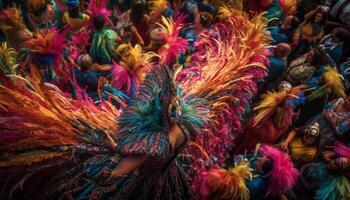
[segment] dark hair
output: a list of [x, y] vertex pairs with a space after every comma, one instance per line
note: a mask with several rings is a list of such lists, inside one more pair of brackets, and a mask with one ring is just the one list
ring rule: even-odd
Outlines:
[[103, 29], [105, 25], [105, 21], [103, 16], [101, 15], [98, 16], [93, 19], [93, 22], [95, 29], [100, 31], [103, 30]]
[[291, 23], [291, 29], [295, 30], [296, 29], [297, 29], [300, 23], [300, 21], [298, 17], [294, 16], [293, 17]]
[[327, 20], [327, 16], [328, 16], [327, 12], [326, 12], [322, 9], [318, 9], [314, 14], [309, 20], [306, 21], [309, 22], [313, 22], [315, 18], [318, 13], [322, 14], [322, 19], [320, 23], [322, 25], [324, 25]]
[[139, 22], [143, 19], [143, 16], [146, 12], [146, 7], [145, 3], [141, 2], [136, 2], [132, 4], [131, 11], [130, 16], [131, 14], [131, 20], [133, 24], [135, 24]]
[[272, 171], [274, 163], [272, 159], [270, 157], [266, 157], [269, 158], [263, 163], [262, 168], [262, 173], [265, 175]]
[[337, 37], [339, 38], [341, 42], [345, 41], [349, 41], [349, 39], [348, 39], [350, 36], [350, 32], [345, 29], [346, 28], [339, 27], [335, 29], [337, 29]]
[[315, 66], [316, 67], [322, 65], [327, 65], [331, 63], [330, 59], [328, 55], [325, 50], [319, 47], [316, 48], [312, 50], [314, 50], [314, 54], [312, 60], [310, 64], [311, 66]]

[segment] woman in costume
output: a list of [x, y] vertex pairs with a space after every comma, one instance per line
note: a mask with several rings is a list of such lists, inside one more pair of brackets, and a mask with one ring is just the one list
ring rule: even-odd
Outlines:
[[[200, 146], [204, 146], [211, 157], [223, 158], [228, 145], [216, 140], [222, 138], [222, 129], [228, 135], [232, 129], [239, 129], [238, 116], [256, 90], [257, 81], [263, 77], [266, 71], [267, 39], [263, 32], [265, 22], [261, 15], [249, 21], [240, 11], [227, 17], [226, 25], [220, 24], [216, 25], [215, 39], [205, 35], [201, 41], [200, 51], [196, 57], [197, 61], [193, 67], [200, 72], [202, 78], [192, 77], [180, 80], [185, 87], [183, 91], [174, 89], [173, 74], [176, 69], [162, 65], [154, 68], [143, 83], [132, 101], [121, 114], [118, 110], [107, 101], [98, 106], [89, 101], [79, 97], [75, 100], [62, 94], [58, 89], [40, 81], [34, 67], [26, 80], [14, 77], [10, 79], [1, 74], [0, 100], [1, 128], [1, 145], [2, 151], [7, 152], [1, 159], [1, 166], [8, 167], [9, 171], [15, 172], [18, 168], [24, 170], [25, 177], [18, 177], [17, 181], [11, 182], [15, 177], [6, 177], [12, 184], [6, 186], [12, 194], [20, 189], [20, 185], [33, 175], [56, 166], [55, 176], [47, 175], [42, 181], [53, 189], [49, 190], [44, 185], [37, 194], [45, 194], [41, 197], [62, 197], [62, 194], [75, 197], [102, 198], [106, 195], [117, 198], [158, 198], [179, 199], [191, 196], [178, 164], [174, 162], [177, 154], [176, 149], [187, 140], [184, 133], [189, 132], [194, 136], [206, 127], [204, 138], [194, 137]], [[160, 62], [173, 63], [179, 54], [179, 50], [184, 49], [187, 43], [183, 40], [177, 38], [181, 24], [167, 21], [166, 42], [158, 52], [162, 55]], [[68, 171], [65, 167], [59, 168], [59, 162], [68, 163], [74, 162]], [[223, 159], [207, 167], [223, 165]], [[241, 102], [235, 105], [233, 100], [239, 98]], [[200, 59], [207, 50], [206, 60]], [[196, 82], [196, 84], [185, 84], [188, 82]], [[239, 31], [238, 26], [246, 31]]]
[[349, 131], [350, 123], [349, 119], [350, 113], [350, 98], [348, 97], [344, 98], [340, 97], [326, 104], [322, 113], [310, 119], [306, 124], [311, 124], [317, 122], [320, 126], [320, 132], [323, 137], [320, 143], [321, 150], [325, 145], [330, 144], [337, 139], [343, 140], [349, 138]]
[[278, 145], [282, 150], [288, 153], [293, 161], [297, 166], [301, 166], [306, 163], [312, 162], [316, 158], [318, 151], [318, 144], [320, 140], [320, 132], [318, 122], [313, 124], [306, 127], [298, 128], [295, 129], [290, 132], [285, 140]]
[[114, 26], [113, 22], [109, 18], [111, 14], [111, 11], [106, 10], [107, 1], [105, 0], [101, 1], [93, 0], [89, 2], [89, 7], [87, 11], [92, 18], [92, 22], [90, 23], [90, 27], [92, 35], [92, 39], [89, 52], [93, 59], [93, 61], [99, 64], [112, 64], [113, 60], [117, 62], [119, 61], [118, 56], [115, 51], [116, 46], [117, 33], [112, 29]]
[[[350, 198], [350, 183], [349, 179], [350, 159], [350, 148], [347, 146], [337, 141], [330, 149], [322, 153], [322, 160], [318, 162], [303, 166], [301, 170], [301, 176], [299, 181], [296, 187], [292, 190], [287, 192], [286, 195], [291, 200], [312, 198], [318, 200], [335, 200], [346, 199]], [[306, 196], [306, 194], [310, 194], [311, 192], [312, 196]]]
[[292, 58], [296, 58], [297, 56], [305, 53], [310, 50], [310, 48], [315, 46], [322, 38], [324, 35], [324, 28], [326, 20], [327, 14], [327, 12], [320, 6], [319, 5], [316, 9], [311, 11], [304, 16], [304, 20], [300, 25], [298, 29], [299, 44], [298, 45], [294, 50], [291, 56]]
[[290, 83], [283, 81], [278, 87], [278, 92], [269, 92], [264, 95], [262, 100], [254, 109], [256, 112], [249, 120], [247, 125], [244, 130], [243, 133], [235, 138], [234, 143], [236, 145], [233, 149], [232, 155], [242, 154], [246, 151], [252, 151], [258, 143], [274, 144], [280, 136], [284, 134], [291, 125], [298, 114], [294, 109], [304, 101], [302, 93], [304, 86], [300, 86], [292, 88]]
[[88, 25], [90, 19], [89, 15], [80, 12], [80, 7], [79, 0], [68, 0], [66, 4], [67, 8], [67, 12], [64, 13], [62, 17], [62, 24], [65, 25], [69, 24], [71, 29], [70, 29], [73, 33], [77, 32], [83, 28]]

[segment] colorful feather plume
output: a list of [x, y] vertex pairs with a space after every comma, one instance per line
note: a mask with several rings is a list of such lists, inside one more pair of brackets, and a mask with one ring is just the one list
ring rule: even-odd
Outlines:
[[151, 0], [149, 1], [150, 7], [150, 16], [152, 19], [156, 19], [161, 16], [165, 9], [169, 7], [169, 2], [166, 0]]
[[110, 18], [112, 14], [112, 13], [110, 10], [106, 9], [108, 1], [106, 0], [90, 0], [88, 7], [89, 8], [85, 11], [90, 15], [90, 27], [93, 27], [93, 23], [92, 20], [97, 17], [100, 16], [102, 16], [107, 24], [112, 28], [114, 28], [114, 25]]
[[188, 43], [186, 39], [179, 37], [180, 29], [181, 31], [185, 17], [184, 15], [180, 15], [175, 18], [175, 22], [173, 19], [168, 19], [163, 16], [162, 17], [162, 24], [158, 24], [162, 30], [163, 34], [163, 39], [166, 43], [160, 47], [157, 53], [160, 57], [161, 59], [160, 63], [165, 64], [172, 64], [178, 55], [182, 52], [184, 53], [186, 49], [186, 47]]
[[[207, 120], [208, 107], [204, 100], [188, 94], [180, 93], [173, 82], [173, 74], [167, 66], [155, 66], [148, 75], [135, 96], [119, 118], [119, 128], [118, 145], [117, 149], [127, 154], [131, 152], [138, 154], [144, 154], [154, 156], [162, 156], [167, 135], [163, 132], [169, 131], [170, 121], [170, 117], [174, 117], [180, 126], [184, 126], [190, 133], [195, 134], [201, 133]], [[168, 110], [174, 97], [178, 103], [177, 108], [180, 108], [180, 113], [172, 113], [172, 109]]]
[[[204, 174], [206, 181], [202, 187], [202, 192], [204, 188], [203, 187], [207, 187], [208, 192], [203, 193], [209, 193], [203, 196], [209, 199], [219, 199], [224, 200], [229, 199], [229, 200], [233, 199], [248, 200], [249, 198], [249, 190], [246, 186], [245, 181], [251, 179], [252, 179], [252, 170], [247, 163], [242, 162], [237, 166], [231, 168], [227, 170], [225, 169], [212, 169], [208, 171], [208, 172]], [[213, 196], [213, 198], [210, 197]]]
[[[258, 104], [254, 109], [254, 110], [258, 112], [256, 116], [254, 118], [254, 126], [256, 126], [263, 120], [268, 118], [276, 109], [279, 105], [280, 107], [283, 102], [289, 103], [293, 101], [293, 99], [299, 99], [303, 100], [302, 92], [306, 89], [306, 86], [302, 85], [300, 86], [294, 87], [288, 90], [279, 92], [268, 92], [262, 96], [263, 99]], [[291, 123], [288, 119], [287, 121]]]
[[64, 55], [64, 51], [66, 47], [65, 37], [66, 37], [70, 28], [66, 27], [62, 30], [56, 29], [57, 28], [50, 29], [46, 29], [36, 34], [36, 38], [32, 38], [23, 44], [23, 48], [28, 48], [30, 51], [30, 57], [33, 63], [37, 63], [43, 66], [53, 65], [58, 66], [62, 60]]
[[16, 69], [15, 68], [16, 61], [18, 54], [18, 53], [15, 49], [11, 48], [9, 48], [6, 42], [3, 42], [0, 47], [0, 64], [5, 73], [10, 74], [15, 74]]
[[116, 52], [121, 56], [121, 60], [120, 64], [113, 62], [113, 86], [116, 88], [121, 90], [127, 94], [132, 96], [142, 83], [147, 73], [148, 74], [152, 67], [152, 59], [158, 56], [152, 52], [142, 53], [142, 47], [137, 44], [134, 48], [130, 45], [126, 44], [122, 44], [117, 48]]
[[[41, 79], [38, 71], [32, 66], [30, 75], [28, 79], [17, 76], [6, 77], [1, 71], [0, 76], [1, 83], [0, 90], [0, 125], [1, 129], [0, 134], [0, 151], [8, 154], [2, 154], [0, 165], [4, 166], [19, 165], [24, 166], [33, 164], [54, 157], [67, 156], [71, 156], [73, 149], [68, 147], [73, 146], [79, 149], [79, 145], [87, 147], [90, 145], [92, 151], [97, 151], [96, 147], [101, 147], [100, 151], [107, 151], [106, 145], [103, 145], [105, 140], [100, 131], [106, 129], [115, 132], [117, 128], [116, 120], [120, 114], [113, 105], [106, 102], [97, 107], [93, 101], [80, 99], [75, 100], [60, 91], [57, 87], [50, 84], [44, 84]], [[52, 152], [47, 150], [48, 147], [53, 148]], [[32, 154], [25, 151], [37, 151]]]
[[332, 173], [328, 170], [327, 165], [326, 163], [322, 162], [318, 162], [316, 165], [312, 166], [311, 172], [311, 176], [319, 183], [318, 187], [315, 192], [315, 196], [314, 199], [317, 200], [332, 200], [347, 199], [349, 198], [350, 190], [350, 182], [348, 178], [343, 174], [339, 173]]
[[259, 152], [264, 156], [269, 156], [273, 161], [273, 167], [271, 172], [265, 175], [268, 179], [268, 184], [267, 189], [266, 196], [271, 195], [275, 195], [277, 196], [282, 195], [286, 188], [292, 188], [295, 184], [299, 176], [299, 172], [297, 170], [294, 166], [293, 163], [288, 155], [269, 145], [263, 145], [259, 147]]
[[227, 153], [232, 147], [234, 137], [232, 133], [241, 129], [241, 117], [249, 106], [250, 99], [257, 93], [257, 84], [267, 73], [268, 59], [269, 51], [267, 50], [269, 39], [264, 33], [266, 22], [263, 16], [259, 15], [251, 18], [244, 13], [236, 10], [232, 10], [233, 14], [229, 15], [220, 23], [214, 24], [209, 32], [200, 35], [195, 45], [197, 50], [192, 56], [191, 72], [190, 76], [185, 70], [178, 75], [179, 80], [185, 92], [201, 97], [209, 103], [210, 108], [208, 129], [201, 135], [197, 136], [195, 142], [195, 146], [191, 145], [187, 152], [193, 155], [192, 164], [194, 169], [198, 169], [193, 173], [192, 182], [194, 191], [199, 190], [199, 187], [203, 181], [202, 173], [211, 168], [223, 168]]
[[6, 9], [1, 11], [0, 14], [0, 28], [4, 30], [10, 29], [21, 30], [26, 28], [25, 24], [23, 23], [22, 14], [20, 10], [16, 8], [8, 8]]
[[320, 78], [319, 80], [321, 87], [318, 88], [309, 95], [313, 99], [325, 96], [327, 97], [331, 97], [333, 95], [337, 97], [346, 97], [345, 90], [345, 88], [342, 75], [338, 72], [336, 68], [330, 67], [328, 66], [324, 68], [324, 72]]

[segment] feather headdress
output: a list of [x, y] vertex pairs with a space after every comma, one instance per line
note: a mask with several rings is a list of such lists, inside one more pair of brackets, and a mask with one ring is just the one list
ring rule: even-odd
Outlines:
[[268, 185], [266, 195], [282, 195], [286, 188], [292, 188], [295, 184], [299, 176], [299, 172], [297, 170], [294, 166], [289, 156], [277, 149], [269, 145], [263, 145], [259, 148], [259, 152], [264, 156], [267, 156], [273, 160], [273, 167], [271, 172], [265, 175], [268, 179]]
[[97, 17], [100, 16], [102, 16], [103, 17], [105, 22], [111, 27], [114, 28], [114, 24], [113, 23], [110, 19], [112, 13], [110, 10], [106, 9], [107, 5], [107, 0], [91, 0], [86, 11], [90, 16], [90, 27], [93, 27], [93, 23], [92, 20]]
[[174, 22], [173, 19], [168, 19], [163, 16], [162, 17], [162, 24], [157, 24], [161, 27], [163, 34], [163, 39], [166, 43], [160, 47], [157, 53], [160, 57], [161, 59], [160, 63], [167, 64], [171, 64], [174, 60], [181, 52], [185, 52], [188, 43], [186, 39], [179, 37], [180, 30], [181, 30], [183, 26], [182, 23], [184, 21], [185, 17], [184, 15], [179, 15], [181, 16], [176, 17]]
[[33, 38], [24, 43], [22, 47], [27, 48], [31, 51], [29, 55], [33, 63], [38, 63], [45, 66], [54, 64], [55, 66], [59, 65], [63, 58], [65, 48], [67, 47], [66, 45], [65, 38], [68, 33], [69, 29], [67, 25], [63, 30], [59, 30], [55, 28], [51, 29], [47, 29], [42, 31], [38, 33], [36, 38]]
[[122, 44], [115, 50], [121, 57], [121, 61], [122, 61], [120, 65], [114, 62], [113, 65], [113, 86], [123, 91], [127, 94], [130, 95], [136, 91], [131, 90], [137, 90], [146, 75], [151, 70], [152, 64], [152, 59], [158, 55], [152, 52], [142, 53], [142, 47], [137, 44], [134, 48], [130, 45], [126, 44]]
[[220, 199], [225, 200], [225, 199], [229, 200], [233, 199], [248, 200], [249, 198], [249, 190], [246, 186], [245, 181], [252, 178], [252, 170], [247, 163], [242, 162], [237, 166], [227, 169], [229, 170], [223, 169], [212, 169], [208, 171], [208, 172], [204, 174], [206, 181], [202, 187], [208, 187], [210, 195], [204, 195], [209, 197], [210, 200], [210, 196], [213, 196], [213, 199]]
[[302, 104], [304, 99], [302, 93], [306, 88], [306, 86], [302, 85], [300, 86], [294, 87], [288, 90], [279, 92], [269, 92], [263, 95], [262, 98], [263, 98], [254, 109], [254, 110], [258, 112], [258, 113], [254, 118], [254, 126], [258, 125], [261, 121], [268, 118], [276, 109], [279, 106], [286, 101], [289, 101], [285, 103], [290, 103], [295, 99], [300, 99]]

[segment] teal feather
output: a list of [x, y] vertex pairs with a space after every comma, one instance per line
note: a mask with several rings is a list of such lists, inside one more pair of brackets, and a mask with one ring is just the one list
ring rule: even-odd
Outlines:
[[[190, 133], [199, 133], [204, 126], [207, 119], [208, 110], [207, 105], [203, 100], [190, 95], [183, 94], [180, 89], [174, 90], [178, 93], [173, 94], [174, 89], [172, 83], [172, 77], [165, 68], [167, 66], [156, 66], [147, 77], [137, 93], [126, 109], [119, 118], [119, 132], [117, 140], [117, 150], [121, 151], [125, 154], [145, 154], [153, 156], [162, 156], [168, 141], [167, 136], [170, 122], [168, 120], [168, 107], [169, 103], [176, 94], [180, 99], [180, 105], [182, 109], [182, 113], [178, 116], [177, 120], [179, 124], [187, 128]], [[170, 115], [174, 116], [172, 112]]]
[[107, 29], [102, 30], [104, 31], [99, 31], [95, 33], [92, 41], [90, 49], [90, 53], [94, 60], [98, 61], [101, 64], [106, 64], [111, 63], [111, 52], [109, 52], [109, 46], [111, 45], [113, 46], [115, 42], [117, 35], [113, 30]]
[[350, 182], [347, 177], [343, 174], [339, 173], [330, 173], [330, 172], [327, 168], [326, 162], [325, 164], [323, 161], [312, 167], [311, 173], [312, 171], [312, 176], [318, 183], [319, 181], [319, 186], [315, 193], [315, 199], [318, 200], [339, 200], [348, 199], [350, 196], [349, 197], [350, 191]]

